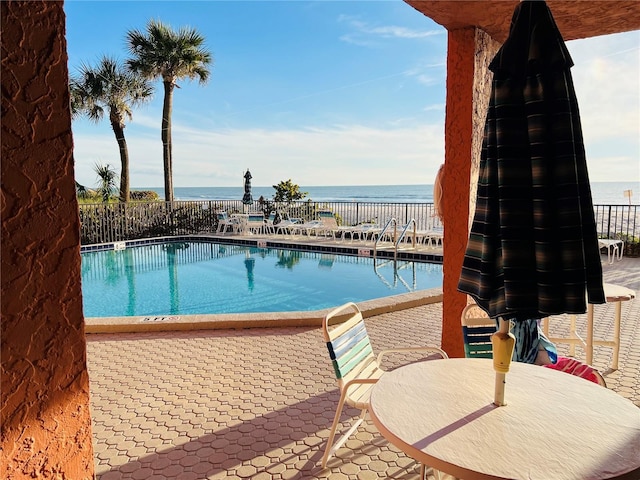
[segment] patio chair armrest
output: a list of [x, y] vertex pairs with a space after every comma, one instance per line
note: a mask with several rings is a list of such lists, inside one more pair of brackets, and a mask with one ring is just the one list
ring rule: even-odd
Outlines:
[[375, 384], [378, 380], [378, 378], [356, 378], [346, 382], [343, 386], [343, 390], [346, 390], [355, 384]]
[[390, 353], [407, 353], [412, 352], [416, 353], [425, 352], [437, 353], [444, 359], [449, 359], [448, 355], [441, 349], [437, 347], [405, 347], [401, 348], [388, 349], [384, 350], [379, 353], [377, 359], [379, 365], [383, 357]]

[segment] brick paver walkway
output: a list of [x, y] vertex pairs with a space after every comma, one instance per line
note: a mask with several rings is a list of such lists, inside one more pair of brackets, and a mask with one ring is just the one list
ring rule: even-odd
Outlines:
[[[307, 478], [354, 479], [417, 479], [419, 469], [414, 461], [386, 442], [368, 420], [330, 462], [327, 470], [321, 471], [319, 464], [338, 400], [338, 394], [320, 329], [301, 327], [149, 333], [88, 335], [88, 352], [96, 475], [101, 480], [124, 479], [302, 479]], [[441, 303], [370, 317], [367, 324], [374, 348], [378, 350], [391, 347], [440, 343]], [[611, 348], [595, 347], [594, 365], [604, 373], [609, 387], [640, 406], [640, 300], [623, 303], [622, 340], [619, 371], [610, 371]], [[610, 266], [604, 265], [605, 281], [624, 285], [640, 292], [640, 259], [625, 259]], [[612, 332], [613, 305], [596, 306], [596, 330], [599, 337]], [[347, 409], [343, 417], [344, 424], [359, 411]], [[562, 322], [555, 321], [551, 329], [562, 329]], [[577, 357], [584, 359], [582, 350], [578, 348]], [[391, 358], [390, 368], [400, 360]], [[559, 345], [560, 352], [566, 352], [566, 345]]]

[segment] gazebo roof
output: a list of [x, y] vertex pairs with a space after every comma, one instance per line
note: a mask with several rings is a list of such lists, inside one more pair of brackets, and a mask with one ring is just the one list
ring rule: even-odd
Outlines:
[[[607, 0], [547, 0], [547, 4], [551, 10], [560, 31], [565, 41], [640, 29], [640, 1], [636, 0], [627, 1]], [[472, 26], [482, 29], [494, 39], [502, 43], [507, 37], [513, 12], [519, 0], [491, 0], [487, 1], [467, 0], [404, 0], [410, 5], [448, 30], [453, 30]]]

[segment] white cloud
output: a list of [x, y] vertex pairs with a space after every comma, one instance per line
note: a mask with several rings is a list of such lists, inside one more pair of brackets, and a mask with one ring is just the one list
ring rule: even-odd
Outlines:
[[[271, 185], [289, 177], [301, 185], [394, 184], [431, 183], [444, 157], [444, 121], [429, 124], [409, 118], [390, 118], [385, 126], [365, 127], [366, 118], [360, 124], [319, 126], [311, 115], [303, 124], [307, 128], [260, 128], [212, 129], [208, 119], [201, 120], [197, 129], [174, 119], [173, 131], [174, 149], [174, 182], [176, 186], [237, 186], [243, 170], [251, 168], [256, 186]], [[640, 31], [568, 42], [575, 65], [572, 71], [580, 108], [590, 177], [592, 181], [624, 181], [640, 179]], [[125, 132], [131, 154], [131, 186], [163, 186], [163, 174], [159, 119], [161, 106], [135, 113]], [[120, 168], [117, 144], [106, 121], [99, 126], [74, 125], [76, 179], [89, 186], [95, 184], [94, 162], [99, 161]], [[442, 112], [444, 105], [427, 97], [409, 100], [424, 103], [424, 112]], [[423, 68], [416, 68], [380, 78], [426, 74]], [[429, 68], [443, 66], [430, 64]]]
[[418, 31], [398, 26], [382, 26], [378, 27], [368, 26], [365, 24], [361, 23], [353, 26], [359, 27], [361, 32], [383, 37], [384, 38], [422, 38], [442, 34], [443, 32], [439, 30], [426, 30]]
[[567, 44], [575, 64], [572, 71], [579, 106], [590, 176], [591, 181], [621, 181], [640, 178], [640, 31], [626, 33], [573, 41]]
[[370, 46], [374, 45], [373, 39], [380, 38], [420, 39], [438, 35], [444, 35], [445, 29], [429, 30], [417, 30], [395, 25], [373, 25], [363, 21], [356, 17], [347, 15], [340, 15], [337, 22], [346, 23], [353, 31], [340, 37], [342, 41], [362, 46]]
[[[237, 186], [244, 170], [250, 167], [255, 185], [271, 185], [288, 178], [301, 185], [394, 184], [431, 183], [444, 155], [443, 125], [422, 125], [409, 128], [389, 129], [370, 128], [357, 125], [309, 128], [297, 130], [271, 130], [265, 129], [233, 130], [213, 132], [176, 125], [173, 130], [174, 134], [173, 162], [175, 186]], [[131, 186], [161, 186], [163, 182], [162, 154], [160, 138], [137, 135], [128, 140], [131, 160]], [[81, 184], [93, 185], [95, 176], [92, 170], [95, 157], [120, 168], [116, 141], [105, 134], [78, 136], [75, 140], [76, 177]]]

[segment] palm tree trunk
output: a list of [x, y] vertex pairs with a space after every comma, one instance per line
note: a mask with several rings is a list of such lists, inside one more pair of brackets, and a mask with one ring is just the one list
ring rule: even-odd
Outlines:
[[174, 85], [171, 81], [164, 81], [164, 98], [162, 124], [162, 133], [161, 131], [163, 146], [164, 174], [164, 182], [165, 200], [168, 202], [174, 202], [174, 197], [172, 175], [172, 151], [171, 128], [172, 100]]
[[129, 165], [129, 160], [127, 144], [124, 135], [124, 129], [119, 122], [113, 122], [112, 126], [119, 148], [121, 162], [120, 187], [119, 198], [121, 202], [128, 202], [130, 199]]

